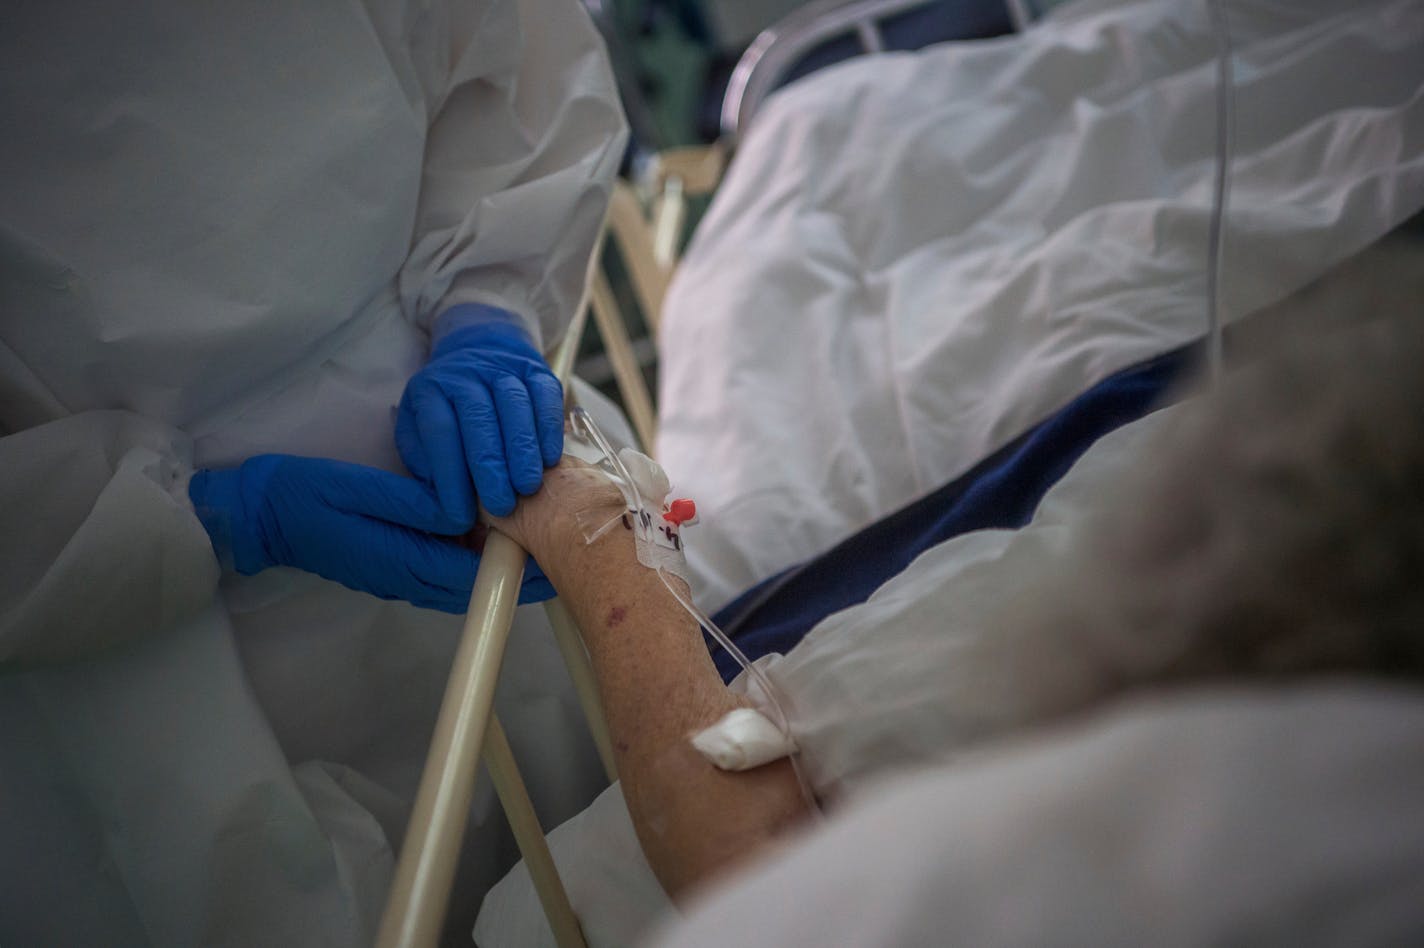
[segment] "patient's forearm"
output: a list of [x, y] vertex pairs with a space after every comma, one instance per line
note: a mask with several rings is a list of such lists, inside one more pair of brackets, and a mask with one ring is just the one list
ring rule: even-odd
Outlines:
[[714, 768], [691, 747], [687, 737], [744, 703], [724, 687], [710, 659], [697, 624], [671, 596], [656, 573], [638, 564], [631, 531], [616, 527], [591, 546], [579, 540], [536, 551], [537, 559], [579, 622], [589, 650], [608, 717], [625, 798], [642, 846], [657, 876], [674, 899], [708, 877], [752, 853], [804, 812], [794, 774], [785, 760], [746, 772], [728, 773]]

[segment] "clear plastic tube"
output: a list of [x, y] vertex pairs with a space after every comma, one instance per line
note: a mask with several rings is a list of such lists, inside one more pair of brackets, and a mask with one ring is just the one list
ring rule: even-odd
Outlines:
[[[772, 723], [794, 743], [788, 716], [776, 688], [762, 670], [752, 663], [740, 649], [691, 599], [673, 580], [675, 576], [663, 567], [655, 571], [675, 600], [697, 621], [700, 628], [722, 647], [756, 684], [765, 699]], [[570, 420], [575, 434], [592, 442], [606, 471], [613, 476], [623, 496], [627, 510], [640, 517], [650, 516], [642, 496], [635, 487], [636, 482], [589, 414], [583, 408], [574, 408]], [[605, 511], [580, 516], [586, 542], [592, 543], [620, 522], [625, 513], [619, 510], [610, 517]], [[819, 814], [819, 805], [798, 758], [799, 754], [793, 753], [789, 758], [803, 798], [811, 812]]]
[[[778, 730], [794, 743], [794, 737], [791, 733], [789, 718], [771, 681], [701, 609], [673, 583], [666, 570], [659, 569], [658, 574], [665, 586], [686, 611], [696, 619], [702, 629], [715, 640], [756, 683], [766, 700], [769, 710], [773, 712], [771, 720]], [[819, 803], [803, 769], [798, 751], [788, 756], [802, 796], [810, 812], [820, 815]]]
[[1214, 385], [1220, 381], [1223, 368], [1223, 338], [1221, 313], [1223, 296], [1222, 277], [1226, 238], [1226, 219], [1229, 197], [1230, 174], [1234, 148], [1234, 76], [1229, 26], [1224, 0], [1206, 0], [1217, 53], [1215, 173], [1212, 213], [1209, 224], [1206, 301], [1207, 311], [1207, 369], [1209, 382]]

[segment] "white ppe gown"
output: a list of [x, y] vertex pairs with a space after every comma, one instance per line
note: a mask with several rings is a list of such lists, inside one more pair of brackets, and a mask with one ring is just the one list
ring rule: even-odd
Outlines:
[[[485, 301], [520, 313], [539, 342], [553, 342], [575, 307], [623, 142], [623, 123], [600, 41], [575, 0], [285, 4], [250, 8], [149, 0], [134, 4], [5, 5], [0, 18], [0, 466], [0, 944], [358, 945], [372, 937], [458, 634], [458, 618], [376, 599], [294, 570], [224, 576], [185, 495], [188, 474], [270, 451], [326, 457], [402, 470], [392, 440], [394, 404], [426, 355], [430, 322], [450, 304]], [[545, 818], [566, 817], [598, 786], [597, 769], [553, 647], [526, 609], [518, 620], [498, 704]], [[514, 855], [487, 786], [478, 790], [465, 868], [471, 901]]]

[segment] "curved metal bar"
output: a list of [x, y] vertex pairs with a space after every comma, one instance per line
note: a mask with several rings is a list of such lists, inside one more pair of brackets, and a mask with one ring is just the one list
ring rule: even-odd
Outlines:
[[586, 943], [579, 923], [558, 875], [556, 866], [506, 736], [496, 717], [490, 721], [484, 752], [485, 762], [548, 921], [558, 948], [586, 948]]
[[[738, 62], [732, 74], [723, 100], [720, 119], [723, 134], [730, 140], [744, 133], [767, 96], [776, 89], [788, 72], [816, 47], [836, 37], [855, 36], [865, 51], [878, 54], [888, 47], [880, 25], [905, 13], [933, 4], [936, 0], [820, 0], [798, 9], [758, 35]], [[1016, 29], [1022, 30], [1044, 10], [1062, 0], [1004, 0], [1006, 16]]]
[[656, 414], [648, 388], [612, 290], [604, 276], [600, 272], [594, 278], [591, 306], [594, 318], [607, 353], [612, 363], [624, 405], [645, 451], [653, 454], [656, 436]]
[[[378, 948], [432, 948], [438, 943], [445, 918], [458, 855], [464, 840], [479, 759], [485, 759], [560, 948], [583, 948], [584, 941], [548, 851], [531, 802], [502, 729], [493, 715], [493, 700], [528, 554], [504, 535], [492, 530], [486, 541], [462, 632], [376, 942]], [[587, 291], [552, 365], [566, 388], [587, 316]], [[592, 676], [582, 643], [565, 634], [557, 637], [574, 679]], [[607, 735], [600, 705], [580, 694], [593, 731]]]
[[848, 33], [856, 35], [867, 52], [879, 52], [885, 47], [877, 25], [879, 21], [924, 5], [928, 0], [821, 0], [799, 9], [759, 34], [737, 64], [730, 79], [721, 110], [721, 125], [724, 134], [733, 138], [746, 128], [766, 97], [790, 68], [805, 54], [826, 40]]
[[591, 663], [575, 620], [559, 599], [555, 598], [545, 603], [546, 613], [568, 669], [606, 775], [610, 783], [618, 781], [611, 737]]
[[493, 700], [527, 554], [510, 539], [492, 530], [485, 544], [468, 611], [397, 866], [396, 873], [376, 943], [379, 948], [424, 948], [438, 943], [449, 900], [458, 854], [463, 842], [483, 742], [491, 720]]

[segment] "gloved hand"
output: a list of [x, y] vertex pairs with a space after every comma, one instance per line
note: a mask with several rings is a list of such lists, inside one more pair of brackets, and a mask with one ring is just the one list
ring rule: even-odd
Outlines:
[[[558, 463], [563, 447], [563, 394], [561, 385], [513, 316], [491, 307], [466, 305], [452, 308], [437, 322], [437, 337], [426, 366], [408, 381], [397, 413], [396, 444], [410, 472], [434, 488], [445, 513], [467, 528], [475, 522], [480, 502], [495, 516], [509, 516], [518, 494], [533, 494], [541, 483], [544, 468]], [[456, 327], [440, 333], [440, 324]]]
[[[339, 461], [281, 455], [262, 455], [250, 459], [235, 469], [198, 471], [190, 481], [189, 495], [220, 559], [249, 575], [275, 565], [296, 567], [384, 599], [402, 599], [421, 606], [458, 614], [466, 611], [480, 556], [456, 538], [465, 528], [444, 513], [432, 492], [417, 481], [377, 469]], [[521, 603], [551, 598], [555, 591], [531, 558], [527, 563], [519, 599]]]

